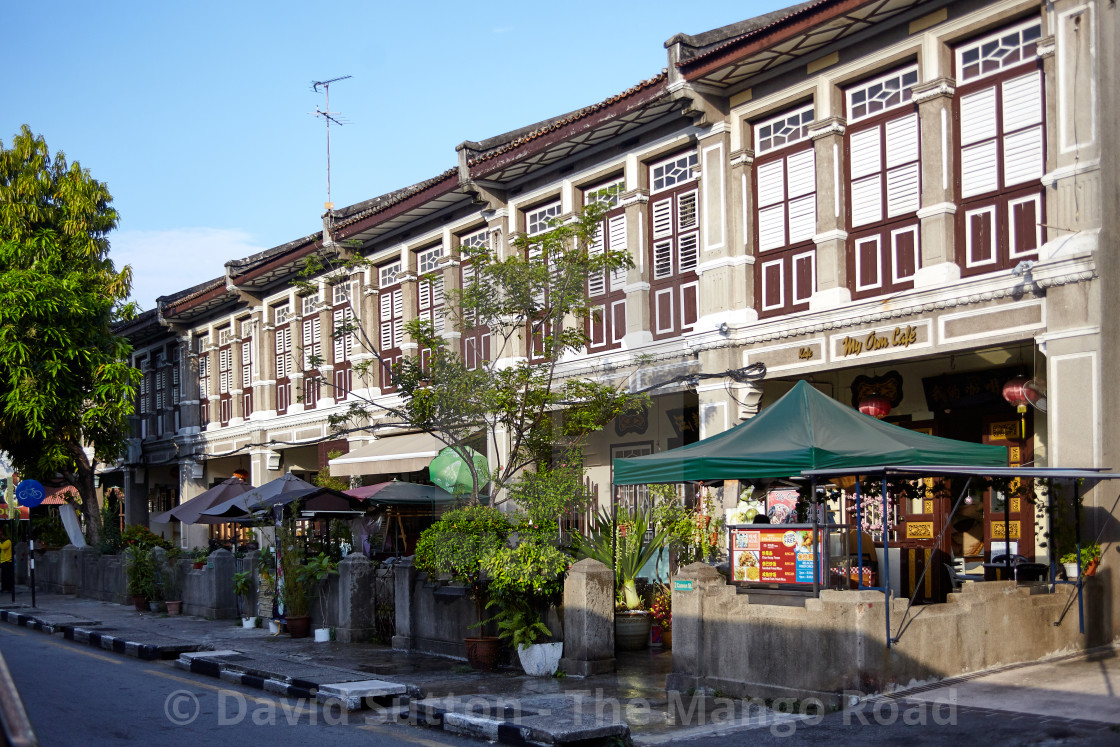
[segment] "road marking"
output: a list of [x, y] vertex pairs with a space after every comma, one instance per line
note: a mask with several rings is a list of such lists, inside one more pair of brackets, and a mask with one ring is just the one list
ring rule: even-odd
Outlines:
[[[242, 694], [228, 686], [219, 686], [190, 679], [153, 669], [147, 669], [145, 672], [164, 678], [188, 685], [218, 692], [236, 692], [247, 700], [264, 705], [275, 705], [279, 700]], [[298, 706], [292, 711], [301, 715], [309, 714], [313, 711], [302, 706]]]
[[[44, 644], [53, 646], [68, 651], [118, 665], [122, 663], [119, 659], [94, 653], [83, 649], [80, 644], [76, 644], [69, 642], [65, 643], [53, 640], [49, 638], [39, 638], [39, 641]], [[11, 635], [26, 636], [28, 632], [12, 630], [5, 628], [0, 628], [0, 631]]]
[[379, 725], [366, 725], [356, 727], [357, 729], [379, 733], [387, 736], [391, 736], [392, 739], [420, 745], [427, 747], [447, 747], [448, 743], [444, 743], [428, 739], [420, 738], [413, 738], [394, 732], [390, 734], [389, 730], [379, 728]]

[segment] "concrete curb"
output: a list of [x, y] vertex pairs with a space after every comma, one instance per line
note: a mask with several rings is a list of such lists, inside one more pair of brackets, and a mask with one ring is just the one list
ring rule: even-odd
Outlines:
[[35, 615], [4, 608], [0, 613], [0, 619], [11, 624], [32, 629], [49, 634], [62, 633], [66, 639], [79, 643], [84, 643], [93, 647], [145, 660], [157, 660], [174, 658], [185, 652], [199, 650], [200, 645], [169, 639], [156, 643], [131, 640], [125, 636], [111, 635], [94, 627], [80, 624], [53, 622]]

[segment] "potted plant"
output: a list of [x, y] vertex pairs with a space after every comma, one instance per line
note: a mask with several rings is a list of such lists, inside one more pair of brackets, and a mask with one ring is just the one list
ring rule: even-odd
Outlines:
[[278, 583], [278, 591], [283, 608], [282, 613], [292, 639], [308, 637], [310, 627], [309, 606], [309, 591], [305, 574], [301, 572], [305, 557], [304, 549], [295, 531], [292, 520], [288, 519], [277, 530], [277, 545], [279, 552], [280, 579]]
[[[483, 611], [488, 605], [486, 580], [483, 571], [483, 560], [494, 551], [503, 546], [512, 529], [509, 519], [503, 512], [489, 506], [470, 505], [446, 512], [434, 524], [422, 533], [416, 545], [415, 564], [418, 570], [429, 573], [435, 579], [444, 574], [455, 582], [463, 584], [476, 605], [478, 620], [483, 621]], [[499, 639], [495, 636], [480, 635], [464, 637], [468, 662], [476, 669], [496, 669], [499, 653]]]
[[208, 560], [209, 552], [208, 548], [203, 547], [199, 547], [193, 549], [190, 553], [194, 570], [202, 569]]
[[[1093, 576], [1099, 563], [1101, 555], [1100, 545], [1096, 543], [1089, 543], [1081, 548], [1080, 557], [1084, 576]], [[1075, 581], [1079, 576], [1078, 559], [1078, 553], [1076, 549], [1059, 557], [1059, 562], [1064, 566], [1067, 578], [1071, 581]]]
[[148, 598], [154, 595], [155, 577], [155, 566], [150, 554], [150, 549], [140, 544], [131, 544], [125, 550], [125, 566], [128, 592], [137, 611], [148, 611]]
[[253, 587], [251, 571], [238, 571], [233, 574], [233, 589], [237, 599], [238, 610], [242, 620], [243, 628], [254, 628], [256, 624], [256, 616], [251, 613], [250, 597]]
[[560, 598], [564, 576], [570, 565], [570, 558], [544, 538], [518, 531], [522, 539], [515, 547], [498, 547], [483, 559], [483, 570], [488, 580], [491, 599], [488, 605], [498, 610], [491, 620], [496, 622], [500, 638], [508, 640], [517, 652], [524, 671], [531, 676], [550, 676], [555, 673], [562, 655], [563, 643], [552, 641], [552, 633], [542, 621], [540, 611]]
[[647, 540], [647, 528], [651, 526], [651, 514], [647, 508], [631, 512], [625, 508], [618, 508], [615, 519], [604, 508], [596, 517], [591, 535], [579, 539], [577, 551], [581, 557], [591, 557], [614, 569], [616, 589], [615, 640], [616, 648], [623, 650], [639, 650], [647, 646], [652, 621], [648, 611], [643, 608], [643, 601], [637, 590], [636, 581], [641, 570], [655, 555], [667, 536], [665, 530], [657, 529]]
[[672, 638], [671, 588], [667, 585], [663, 584], [658, 586], [649, 610], [653, 625], [659, 626], [661, 642], [666, 649], [671, 648]]
[[315, 629], [315, 642], [328, 642], [330, 638], [326, 605], [327, 591], [322, 582], [328, 578], [331, 573], [337, 569], [337, 565], [332, 561], [326, 553], [320, 552], [317, 556], [307, 559], [299, 571], [308, 590], [313, 592], [319, 601], [321, 620], [321, 627]]
[[181, 588], [179, 580], [178, 563], [183, 551], [176, 547], [167, 550], [165, 564], [160, 570], [161, 583], [163, 591], [164, 601], [168, 615], [179, 615], [181, 610]]

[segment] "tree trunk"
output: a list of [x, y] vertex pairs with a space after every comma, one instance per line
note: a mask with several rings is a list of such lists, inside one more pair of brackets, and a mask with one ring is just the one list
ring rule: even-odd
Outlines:
[[101, 530], [100, 512], [97, 502], [94, 484], [94, 464], [90, 462], [84, 450], [79, 446], [75, 446], [72, 450], [76, 464], [76, 471], [66, 474], [67, 480], [77, 488], [81, 499], [81, 511], [86, 531], [86, 538], [88, 543], [95, 548], [99, 547]]

